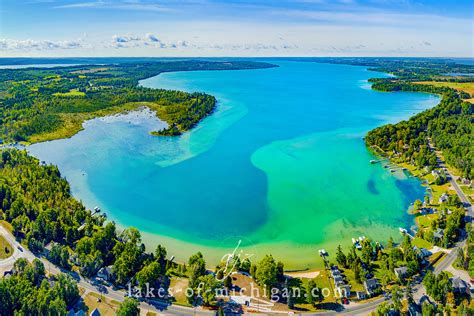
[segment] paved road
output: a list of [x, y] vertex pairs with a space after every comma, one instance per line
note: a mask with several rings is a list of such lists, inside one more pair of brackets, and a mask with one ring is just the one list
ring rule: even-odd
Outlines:
[[[90, 292], [101, 293], [98, 287], [92, 284], [87, 280], [78, 274], [72, 274], [68, 271], [62, 269], [42, 257], [37, 256], [27, 249], [20, 245], [12, 235], [0, 224], [0, 235], [4, 236], [14, 249], [12, 256], [4, 260], [0, 260], [0, 272], [2, 272], [1, 277], [3, 276], [3, 272], [12, 269], [15, 261], [20, 258], [25, 258], [31, 262], [36, 258], [42, 261], [47, 272], [53, 274], [65, 273], [73, 276], [77, 281], [78, 286], [81, 287]], [[150, 311], [161, 314], [184, 315], [214, 315], [215, 312], [198, 309], [194, 309], [178, 305], [156, 304], [156, 307], [145, 302], [141, 302], [140, 306], [143, 311]], [[103, 296], [111, 300], [122, 302], [125, 297], [125, 292], [121, 291], [113, 290], [112, 287], [105, 287], [106, 293], [102, 292]], [[22, 251], [19, 250], [20, 247]]]
[[[435, 151], [438, 157], [438, 163], [440, 167], [445, 169], [450, 183], [455, 190], [466, 210], [466, 214], [469, 220], [474, 219], [472, 207], [468, 199], [455, 180], [452, 174], [450, 173], [441, 159], [439, 153]], [[363, 315], [367, 315], [376, 310], [376, 307], [386, 300], [382, 298], [374, 301], [349, 308], [337, 313], [338, 314]], [[457, 243], [455, 247], [451, 249], [445, 258], [437, 264], [434, 269], [434, 273], [437, 274], [450, 268], [457, 256], [458, 249], [466, 245], [466, 240]], [[413, 287], [415, 293], [414, 297], [420, 297], [425, 294], [425, 290], [423, 284], [419, 284]], [[327, 313], [315, 313], [312, 315], [333, 315], [337, 312], [329, 312]], [[464, 280], [468, 282], [470, 280]]]
[[[0, 234], [5, 236], [14, 248], [14, 252], [12, 256], [4, 260], [0, 261], [0, 271], [9, 270], [17, 259], [21, 257], [28, 259], [30, 261], [37, 257], [27, 249], [19, 250], [21, 246], [9, 232], [4, 227], [0, 225]], [[190, 308], [188, 307], [173, 305], [156, 307], [142, 301], [140, 308], [145, 311], [151, 311], [162, 314], [183, 315], [214, 315], [214, 312]], [[368, 315], [378, 307], [385, 299], [382, 298], [363, 304], [352, 306], [338, 312], [306, 313], [303, 315], [333, 315], [337, 314], [360, 315]], [[457, 184], [454, 177], [447, 170], [444, 163], [440, 158], [438, 152], [438, 163], [441, 168], [445, 168], [451, 184], [463, 203], [466, 210], [466, 214], [470, 220], [473, 218], [472, 207], [467, 197]], [[457, 250], [465, 245], [465, 239], [456, 245], [441, 262], [440, 261], [433, 271], [437, 274], [449, 268], [456, 258]], [[97, 287], [79, 275], [74, 275], [78, 282], [78, 286], [92, 292], [100, 292]], [[121, 302], [124, 298], [124, 291], [114, 291], [111, 287], [106, 287], [108, 293], [103, 293], [104, 297]], [[67, 273], [43, 258], [39, 258], [44, 264], [47, 271], [54, 274], [62, 272]], [[415, 286], [414, 289], [417, 297], [424, 294], [424, 288], [421, 284]], [[274, 313], [280, 315], [282, 313]]]

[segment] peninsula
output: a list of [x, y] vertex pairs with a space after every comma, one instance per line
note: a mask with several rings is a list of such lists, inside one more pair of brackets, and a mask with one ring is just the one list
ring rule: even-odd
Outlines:
[[101, 116], [111, 115], [145, 106], [156, 112], [157, 116], [168, 123], [168, 128], [151, 133], [157, 135], [179, 135], [193, 127], [201, 120], [212, 112], [216, 105], [215, 97], [202, 93], [190, 93], [140, 87], [139, 81], [165, 72], [180, 71], [224, 70], [271, 68], [276, 66], [268, 63], [249, 61], [225, 61], [181, 60], [183, 61], [139, 62], [47, 68], [4, 69], [0, 70], [0, 137], [4, 143], [20, 142], [33, 143], [70, 137], [82, 129], [82, 123], [86, 120]]

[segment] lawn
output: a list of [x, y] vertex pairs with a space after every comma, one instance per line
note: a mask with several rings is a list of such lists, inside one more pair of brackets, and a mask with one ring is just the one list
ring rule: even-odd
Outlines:
[[438, 218], [438, 214], [429, 214], [427, 215], [421, 215], [416, 217], [416, 221], [418, 226], [422, 228], [428, 228], [432, 225], [431, 224], [432, 221], [437, 219]]
[[412, 245], [417, 247], [419, 248], [423, 248], [430, 249], [434, 246], [431, 243], [421, 238], [417, 237], [416, 236], [413, 240], [412, 238]]
[[179, 277], [175, 277], [171, 279], [169, 289], [175, 299], [177, 304], [187, 306], [191, 306], [188, 301], [186, 295], [186, 290], [188, 287], [189, 280], [187, 278]]
[[328, 278], [328, 273], [326, 270], [322, 270], [321, 272], [314, 280], [320, 289], [327, 288], [331, 290], [331, 295], [327, 297], [324, 298], [323, 303], [335, 302], [334, 301], [334, 291], [333, 293], [334, 287], [333, 280]]
[[[89, 309], [87, 314], [90, 314], [96, 307], [102, 316], [115, 316], [116, 312], [119, 307], [120, 303], [116, 301], [107, 299], [103, 296], [101, 297], [98, 293], [89, 292], [84, 298], [84, 303]], [[98, 302], [98, 298], [100, 298], [102, 302]]]
[[446, 255], [446, 253], [442, 252], [438, 252], [431, 255], [428, 260], [432, 266], [436, 267], [436, 265], [440, 263]]
[[346, 281], [351, 285], [351, 293], [355, 293], [357, 291], [365, 291], [363, 284], [359, 283], [355, 280], [355, 276], [353, 271], [349, 269], [345, 269], [343, 272], [343, 273], [346, 277]]
[[8, 222], [4, 220], [0, 220], [0, 225], [1, 225], [11, 233], [12, 233], [13, 229], [12, 225]]
[[13, 254], [13, 249], [9, 242], [8, 242], [4, 236], [0, 235], [0, 259], [5, 259], [9, 257]]

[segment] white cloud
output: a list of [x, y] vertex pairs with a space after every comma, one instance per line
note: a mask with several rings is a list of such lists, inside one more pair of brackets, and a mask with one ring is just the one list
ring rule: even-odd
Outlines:
[[151, 33], [147, 33], [145, 37], [150, 41], [153, 42], [161, 42], [160, 39], [158, 39], [155, 35]]
[[143, 11], [168, 12], [173, 10], [169, 8], [156, 3], [149, 3], [138, 1], [109, 1], [97, 0], [99, 1], [80, 2], [56, 6], [53, 8], [60, 9], [79, 9], [81, 8], [88, 9], [86, 8], [103, 9], [130, 10]]
[[75, 49], [84, 47], [80, 41], [62, 41], [40, 40], [33, 40], [29, 39], [25, 40], [3, 39], [0, 39], [0, 50], [10, 51], [13, 50], [24, 51], [37, 50], [39, 51], [44, 50], [67, 49]]

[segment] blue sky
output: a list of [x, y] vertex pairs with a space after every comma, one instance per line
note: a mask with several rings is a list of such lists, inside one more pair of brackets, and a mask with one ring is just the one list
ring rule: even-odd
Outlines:
[[0, 0], [0, 56], [438, 56], [473, 57], [474, 36], [473, 1], [403, 0], [287, 0], [278, 1], [210, 0]]

